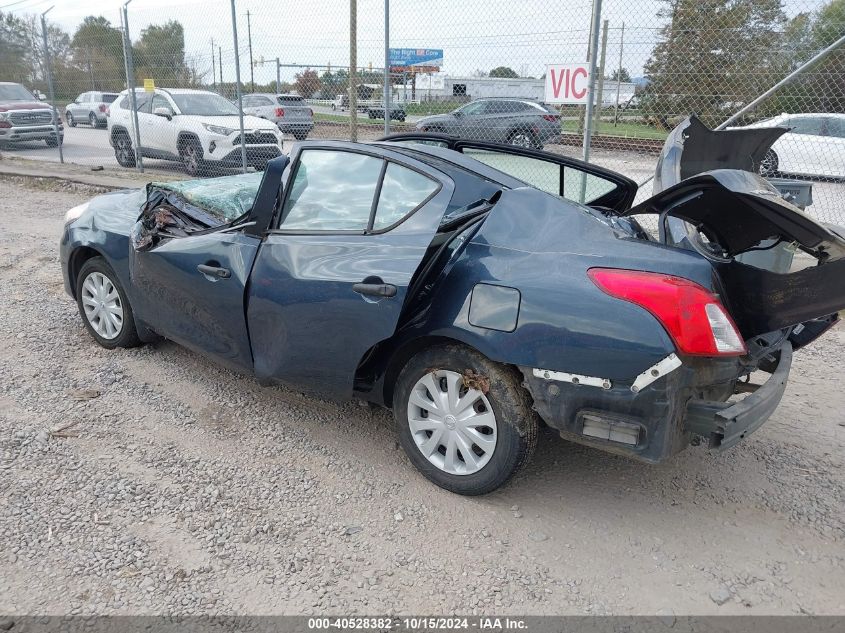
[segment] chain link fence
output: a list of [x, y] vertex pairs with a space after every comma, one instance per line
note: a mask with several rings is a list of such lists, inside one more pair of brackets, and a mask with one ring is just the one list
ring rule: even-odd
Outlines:
[[[215, 0], [166, 4], [163, 0], [135, 0], [124, 5], [107, 0], [99, 9], [60, 7], [42, 16], [40, 0], [23, 0], [0, 7], [0, 81], [19, 83], [0, 85], [0, 101], [33, 101], [18, 91], [24, 89], [55, 104], [56, 122], [46, 102], [19, 113], [10, 109], [0, 117], [0, 145], [12, 156], [197, 176], [214, 176], [257, 168], [301, 139], [375, 140], [387, 133], [424, 131], [534, 148], [590, 160], [644, 183], [653, 173], [657, 156], [669, 131], [691, 113], [715, 128], [845, 35], [845, 0], [576, 0], [572, 3], [427, 0], [348, 0], [342, 3], [319, 0], [281, 5], [263, 0]], [[841, 46], [732, 122], [734, 126], [780, 125], [790, 128], [759, 166], [762, 173], [811, 183], [813, 202], [808, 211], [821, 220], [845, 224], [845, 48]], [[554, 74], [555, 65], [595, 67], [594, 83], [581, 76]], [[559, 103], [549, 93], [562, 87], [582, 96], [579, 103]], [[651, 195], [650, 184], [640, 188], [639, 200]], [[583, 93], [591, 93], [593, 107], [587, 107]]]

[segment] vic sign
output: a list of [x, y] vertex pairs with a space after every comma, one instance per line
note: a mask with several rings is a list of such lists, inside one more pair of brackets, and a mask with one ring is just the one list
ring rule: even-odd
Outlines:
[[563, 64], [547, 64], [545, 82], [545, 102], [553, 104], [587, 104], [587, 98], [589, 78], [589, 64], [585, 63]]

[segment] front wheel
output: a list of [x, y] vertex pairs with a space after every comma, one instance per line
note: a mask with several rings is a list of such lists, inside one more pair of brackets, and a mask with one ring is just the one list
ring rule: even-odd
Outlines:
[[774, 151], [770, 149], [766, 153], [759, 166], [760, 174], [765, 177], [773, 177], [777, 175], [779, 166], [779, 160], [777, 155]]
[[64, 142], [62, 136], [57, 137], [55, 136], [51, 136], [44, 139], [48, 147], [57, 147]]
[[76, 127], [77, 123], [74, 118], [71, 112], [67, 110], [66, 115], [66, 119], [69, 127]]
[[181, 150], [181, 155], [182, 161], [188, 174], [192, 176], [199, 175], [203, 170], [202, 149], [197, 141], [191, 140], [184, 143]]
[[125, 292], [112, 268], [103, 257], [94, 257], [83, 264], [76, 281], [76, 294], [78, 309], [87, 330], [101, 346], [110, 349], [118, 347], [133, 347], [140, 344], [132, 314], [132, 310]]
[[431, 481], [442, 488], [464, 495], [486, 494], [506, 484], [529, 459], [537, 442], [538, 422], [516, 370], [494, 363], [476, 351], [461, 345], [449, 345], [431, 348], [414, 356], [403, 369], [397, 382], [393, 404], [394, 417], [400, 441], [411, 462]]

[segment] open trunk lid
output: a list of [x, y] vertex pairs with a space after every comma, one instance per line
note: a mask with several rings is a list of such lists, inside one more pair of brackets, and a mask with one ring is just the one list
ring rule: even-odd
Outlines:
[[[845, 229], [820, 224], [782, 197], [774, 186], [756, 173], [760, 162], [774, 141], [786, 131], [781, 128], [759, 128], [712, 131], [692, 116], [681, 124], [668, 137], [658, 162], [653, 197], [627, 211], [624, 215], [657, 214], [660, 242], [696, 251], [710, 261], [719, 277], [715, 284], [745, 339], [819, 319], [831, 322], [838, 311], [845, 308]], [[783, 243], [791, 244], [815, 258], [817, 265], [782, 274], [736, 261], [736, 255]]]

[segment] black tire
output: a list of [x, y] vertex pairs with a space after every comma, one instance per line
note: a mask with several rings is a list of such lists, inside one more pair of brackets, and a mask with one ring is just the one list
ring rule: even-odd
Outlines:
[[136, 163], [136, 158], [130, 137], [126, 131], [119, 131], [114, 134], [114, 147], [116, 160], [121, 167], [135, 167]]
[[59, 136], [58, 138], [54, 136], [50, 136], [45, 139], [45, 141], [48, 147], [57, 147], [63, 143], [63, 137]]
[[[113, 349], [118, 347], [127, 348], [138, 346], [141, 342], [136, 331], [132, 309], [125, 292], [116, 274], [106, 260], [102, 257], [95, 257], [86, 261], [82, 266], [76, 280], [76, 290], [77, 306], [84, 325], [90, 334], [98, 344], [107, 349]], [[96, 331], [87, 318], [83, 304], [83, 286], [86, 279], [93, 273], [99, 273], [108, 279], [117, 291], [123, 313], [122, 325], [118, 334], [112, 338], [105, 338]]]
[[760, 174], [765, 177], [774, 177], [778, 175], [779, 161], [778, 157], [774, 150], [769, 149], [765, 155], [759, 166]]
[[508, 144], [529, 149], [535, 149], [541, 146], [540, 145], [535, 134], [529, 130], [513, 130], [508, 136]]
[[66, 111], [66, 119], [69, 127], [76, 127], [77, 123], [74, 118], [71, 112], [70, 111]]
[[308, 135], [308, 132], [304, 131], [294, 131], [293, 134], [294, 138], [299, 141], [302, 141], [306, 139]]
[[[452, 344], [427, 349], [412, 357], [400, 373], [394, 390], [393, 409], [396, 428], [400, 442], [413, 465], [427, 478], [437, 485], [454, 493], [471, 496], [487, 494], [507, 483], [528, 461], [536, 446], [539, 426], [537, 414], [532, 410], [530, 396], [522, 386], [522, 379], [516, 370], [489, 360], [477, 351], [462, 345]], [[409, 400], [418, 381], [434, 371], [448, 371], [466, 375], [469, 370], [487, 382], [488, 389], [484, 394], [495, 416], [497, 430], [495, 447], [486, 464], [472, 474], [452, 474], [433, 464], [418, 448], [408, 422]], [[437, 450], [444, 454], [446, 448], [439, 445]], [[458, 454], [462, 463], [466, 461]]]
[[90, 113], [89, 114], [89, 124], [91, 128], [95, 128], [99, 127], [96, 115], [92, 112]]
[[187, 139], [181, 144], [180, 151], [180, 157], [187, 173], [192, 176], [202, 175], [205, 171], [203, 157], [203, 151], [199, 142], [195, 139]]

